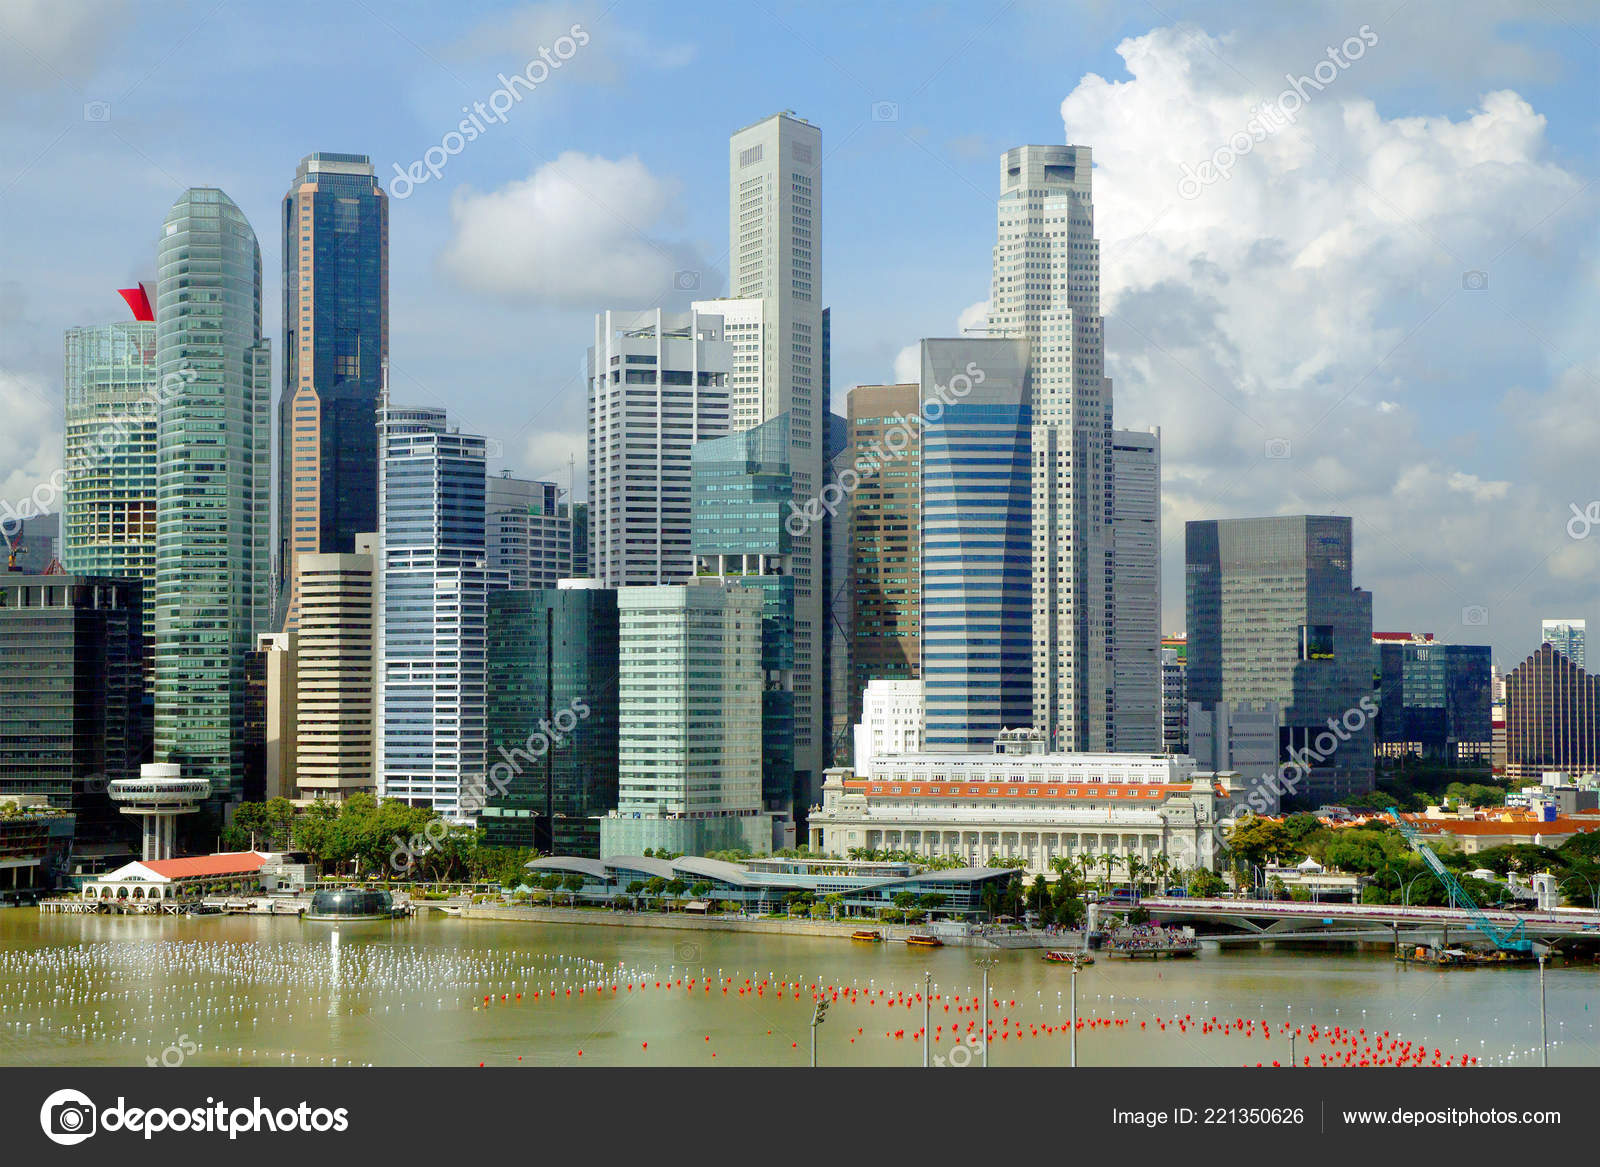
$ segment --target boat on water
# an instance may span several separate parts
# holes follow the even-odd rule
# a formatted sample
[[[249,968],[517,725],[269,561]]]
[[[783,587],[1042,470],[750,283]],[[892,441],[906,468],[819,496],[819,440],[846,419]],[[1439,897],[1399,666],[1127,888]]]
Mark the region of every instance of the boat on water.
[[[1524,953],[1498,949],[1494,950],[1472,949],[1455,947],[1441,948],[1431,945],[1416,945],[1402,948],[1396,952],[1396,961],[1403,964],[1419,964],[1447,968],[1486,967],[1502,967],[1532,964],[1538,959],[1530,952]]]
[[[850,939],[854,941],[867,942],[883,942],[883,935],[881,931],[866,929],[860,929],[853,932]]]
[[[912,934],[905,937],[905,942],[908,946],[931,947],[943,947],[943,941],[935,936],[927,934]]]
[[[1043,959],[1048,962],[1069,964],[1075,963],[1081,966],[1094,965],[1094,958],[1086,953],[1071,952],[1064,950],[1046,950],[1043,955]]]

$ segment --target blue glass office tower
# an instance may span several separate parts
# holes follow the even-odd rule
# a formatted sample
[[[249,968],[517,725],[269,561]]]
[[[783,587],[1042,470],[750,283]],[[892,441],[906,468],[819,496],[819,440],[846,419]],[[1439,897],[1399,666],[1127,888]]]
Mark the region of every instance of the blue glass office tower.
[[[787,815],[792,807],[802,815],[809,804],[810,790],[803,781],[797,781],[795,766],[795,581],[790,569],[793,484],[790,460],[790,415],[786,412],[754,428],[729,437],[698,442],[691,449],[691,546],[698,574],[741,583],[764,591],[762,623],[762,707],[763,809]]]
[[[1031,453],[1032,393],[1028,342],[1010,339],[924,339],[921,351],[922,413],[905,424],[921,427],[921,672],[925,695],[925,748],[931,751],[989,751],[1001,729],[1032,726]]]
[[[489,798],[479,820],[489,846],[535,847],[543,853],[599,858],[599,818],[618,806],[618,593],[584,580],[581,586],[491,592],[487,623],[487,726]]]
[[[1490,757],[1492,738],[1491,693],[1491,648],[1485,645],[1452,645],[1429,643],[1381,643],[1374,646],[1378,657],[1377,684],[1380,712],[1377,725],[1377,748],[1379,755],[1396,758],[1411,755],[1451,764],[1481,763]]]
[[[383,454],[380,485],[378,626],[378,794],[433,809],[453,821],[470,822],[481,807],[486,779],[486,623],[489,592],[506,587],[506,572],[485,566],[486,439],[448,429],[444,410],[387,408],[379,415]]]
[[[287,629],[297,626],[298,604],[294,568],[300,554],[354,553],[356,534],[377,531],[378,457],[377,416],[388,346],[388,204],[367,155],[312,153],[302,160],[282,206],[284,360],[278,422],[277,536],[274,548],[274,620]]]

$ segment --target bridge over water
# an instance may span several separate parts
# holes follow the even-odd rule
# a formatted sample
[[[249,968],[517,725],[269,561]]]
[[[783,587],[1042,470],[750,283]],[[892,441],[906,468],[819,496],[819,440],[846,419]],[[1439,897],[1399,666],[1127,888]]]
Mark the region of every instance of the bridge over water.
[[[1269,940],[1349,942],[1359,940],[1385,941],[1422,935],[1439,937],[1448,944],[1452,930],[1462,942],[1479,937],[1472,913],[1459,908],[1260,900],[1147,897],[1140,902],[1153,919],[1165,924],[1189,924],[1203,939],[1223,944],[1252,943]],[[1518,912],[1488,911],[1483,913],[1493,924],[1510,932],[1522,923],[1526,936],[1551,942],[1583,938],[1600,944],[1600,913],[1586,908]],[[1203,925],[1213,925],[1226,931],[1203,930]]]

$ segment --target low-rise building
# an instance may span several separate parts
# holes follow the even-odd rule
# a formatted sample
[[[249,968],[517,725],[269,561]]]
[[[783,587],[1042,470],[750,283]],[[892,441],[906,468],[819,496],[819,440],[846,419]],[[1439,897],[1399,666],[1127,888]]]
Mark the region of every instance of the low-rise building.
[[[254,894],[262,889],[262,871],[269,858],[265,853],[247,851],[183,858],[133,862],[84,883],[79,893],[83,900],[132,909],[155,911],[167,904],[196,901],[207,895],[226,894]]]
[[[1215,868],[1219,850],[1216,825],[1230,810],[1239,792],[1239,775],[1198,772],[1193,759],[1180,755],[1008,753],[920,754],[878,759],[872,778],[860,778],[848,769],[829,770],[821,808],[812,808],[809,845],[815,850],[842,856],[856,849],[902,851],[924,858],[956,857],[978,867],[994,859],[1021,860],[1031,872],[1047,872],[1053,859],[1111,856],[1124,873],[1130,856],[1147,863],[1162,855],[1178,869]]]
[[[547,875],[578,875],[585,882],[574,898],[589,903],[609,903],[620,897],[638,900],[652,880],[679,881],[689,890],[680,900],[686,907],[692,902],[687,898],[697,886],[708,901],[733,903],[744,909],[764,912],[782,906],[791,894],[808,894],[818,899],[838,894],[841,915],[867,915],[895,907],[896,897],[909,892],[921,901],[937,897],[939,915],[972,917],[985,912],[984,889],[1003,887],[1015,874],[1011,868],[994,867],[924,870],[913,866],[902,872],[862,870],[774,870],[768,867],[693,856],[669,860],[650,857],[619,855],[597,860],[565,856],[544,857],[525,864],[531,878]]]

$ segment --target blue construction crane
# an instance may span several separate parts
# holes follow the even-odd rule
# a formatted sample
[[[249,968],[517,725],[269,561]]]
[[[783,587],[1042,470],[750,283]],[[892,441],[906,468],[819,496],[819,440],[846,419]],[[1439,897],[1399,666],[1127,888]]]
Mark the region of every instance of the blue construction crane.
[[[1459,881],[1443,864],[1413,826],[1404,820],[1396,808],[1390,807],[1387,811],[1408,843],[1420,856],[1449,893],[1452,903],[1464,907],[1471,917],[1472,926],[1489,938],[1498,950],[1523,954],[1531,953],[1533,947],[1525,932],[1525,922],[1519,920],[1514,929],[1507,930],[1499,925],[1480,908]]]

